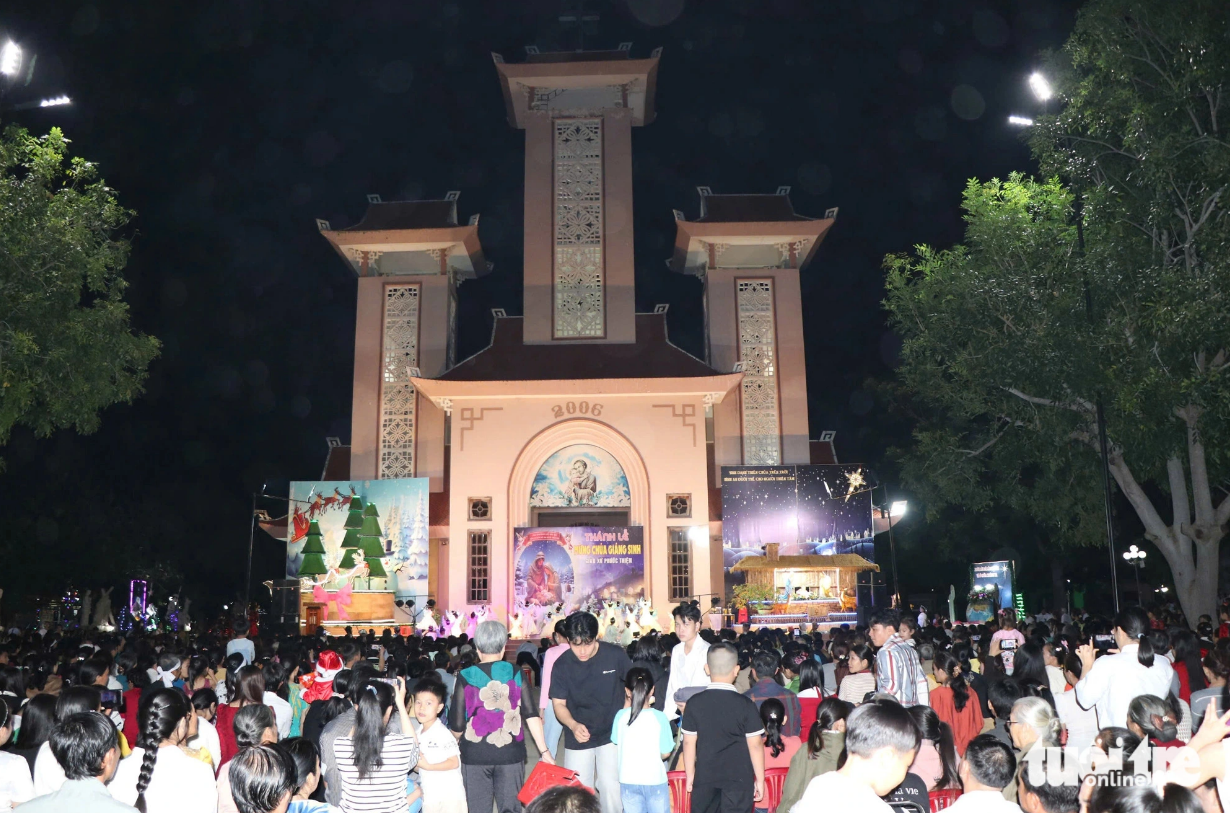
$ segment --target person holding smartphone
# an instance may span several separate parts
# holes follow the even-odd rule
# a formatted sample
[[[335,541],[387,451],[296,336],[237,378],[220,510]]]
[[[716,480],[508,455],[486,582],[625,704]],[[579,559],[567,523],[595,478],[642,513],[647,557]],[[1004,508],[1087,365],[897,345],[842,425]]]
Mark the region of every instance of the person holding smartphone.
[[[1113,633],[1117,650],[1098,658],[1093,639],[1080,646],[1077,651],[1082,666],[1081,677],[1074,688],[1078,703],[1083,709],[1096,708],[1099,729],[1115,726],[1126,727],[1130,702],[1139,695],[1151,695],[1164,699],[1169,693],[1174,671],[1167,657],[1156,656],[1149,638],[1150,626],[1146,612],[1138,607],[1126,608],[1115,617]]]
[[[1004,611],[1001,623],[1001,628],[992,635],[989,654],[993,657],[998,654],[1002,656],[1002,661],[1007,675],[1011,676],[1013,672],[1015,652],[1016,648],[1025,644],[1025,637],[1016,627],[1016,615],[1014,610],[1009,609]]]

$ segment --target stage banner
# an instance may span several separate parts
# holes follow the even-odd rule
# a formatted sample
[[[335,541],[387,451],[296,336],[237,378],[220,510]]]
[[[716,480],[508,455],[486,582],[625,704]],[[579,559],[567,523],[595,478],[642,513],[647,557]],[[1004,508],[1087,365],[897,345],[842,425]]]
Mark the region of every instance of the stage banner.
[[[871,485],[864,467],[855,465],[803,465],[799,466],[722,466],[723,557],[726,572],[743,558],[764,555],[764,544],[779,543],[781,555],[817,555],[856,554],[874,563]]]
[[[342,585],[354,571],[366,564],[368,577],[355,580],[354,589],[393,590],[400,601],[414,599],[420,608],[425,602],[428,590],[429,526],[429,482],[427,477],[362,481],[314,481],[292,482],[286,563],[286,578],[306,579],[333,589]]]
[[[530,606],[547,606],[562,602],[569,612],[591,602],[615,601],[631,603],[645,596],[643,527],[567,527],[533,528],[526,527],[514,529],[514,602]]]
[[[985,623],[995,617],[999,610],[1014,608],[1014,571],[1013,562],[1009,560],[996,561],[973,563],[971,567],[971,588],[966,614],[966,620],[972,623]]]

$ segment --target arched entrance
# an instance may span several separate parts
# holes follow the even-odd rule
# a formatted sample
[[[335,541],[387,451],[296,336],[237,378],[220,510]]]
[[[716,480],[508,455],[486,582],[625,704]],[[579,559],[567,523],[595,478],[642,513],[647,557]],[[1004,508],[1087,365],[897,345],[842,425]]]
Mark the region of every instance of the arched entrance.
[[[646,544],[651,540],[648,472],[639,452],[624,435],[608,425],[594,420],[577,418],[558,422],[532,438],[522,450],[511,472],[508,495],[508,540],[514,538],[513,528],[532,526],[539,510],[594,512],[626,512],[628,525],[643,527]],[[652,583],[650,557],[646,556],[646,584]],[[596,489],[581,488],[590,474],[594,476]],[[507,572],[513,573],[511,544]],[[585,461],[584,472],[575,464]]]

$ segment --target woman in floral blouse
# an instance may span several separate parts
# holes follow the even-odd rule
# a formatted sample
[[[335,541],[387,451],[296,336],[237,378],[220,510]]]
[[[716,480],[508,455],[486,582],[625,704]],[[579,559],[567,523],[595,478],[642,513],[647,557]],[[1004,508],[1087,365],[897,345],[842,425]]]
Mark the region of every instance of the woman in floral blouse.
[[[474,641],[479,655],[479,663],[458,671],[449,713],[449,727],[460,735],[461,764],[469,811],[490,811],[494,800],[499,811],[517,810],[519,806],[516,797],[523,783],[526,752],[524,738],[527,727],[544,762],[553,762],[545,746],[542,723],[536,706],[522,682],[521,673],[513,664],[503,660],[508,636],[506,627],[498,621],[489,620],[477,625]]]

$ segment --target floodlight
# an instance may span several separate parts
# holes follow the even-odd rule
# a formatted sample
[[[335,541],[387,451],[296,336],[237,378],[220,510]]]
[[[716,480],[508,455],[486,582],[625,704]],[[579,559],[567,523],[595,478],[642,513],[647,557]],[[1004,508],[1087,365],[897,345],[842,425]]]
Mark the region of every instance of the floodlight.
[[[890,517],[900,517],[905,515],[907,511],[908,505],[908,501],[894,501],[890,507]]]
[[[1010,115],[1008,118],[1008,124],[1015,126],[1026,127],[1033,126],[1034,122],[1033,119],[1027,117],[1015,115]]]
[[[1037,99],[1044,102],[1047,101],[1053,97],[1053,91],[1046,79],[1041,73],[1035,72],[1030,75],[1028,82],[1031,89]]]
[[[689,540],[694,544],[700,544],[708,541],[708,527],[697,525],[689,528],[688,533]]]
[[[57,97],[45,99],[40,102],[39,106],[44,108],[49,107],[68,105],[71,104],[71,98],[65,95],[62,95]]]
[[[8,76],[15,76],[20,68],[22,57],[22,48],[9,39],[0,49],[0,74]]]

